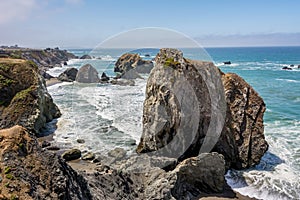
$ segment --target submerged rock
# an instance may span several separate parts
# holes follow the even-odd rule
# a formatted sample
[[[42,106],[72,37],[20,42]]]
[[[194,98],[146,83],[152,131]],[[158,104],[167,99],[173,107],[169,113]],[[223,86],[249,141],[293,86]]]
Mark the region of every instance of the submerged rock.
[[[76,68],[69,68],[67,69],[62,73],[58,76],[58,80],[67,82],[71,82],[75,81],[78,71]]]
[[[79,69],[79,70],[76,76],[76,81],[82,83],[98,83],[100,80],[98,76],[98,72],[97,71],[92,65],[88,64],[87,64],[83,66]]]
[[[231,63],[231,61],[226,61],[222,63],[225,65],[230,65]]]
[[[286,66],[281,69],[285,70],[292,70],[292,68],[290,67],[289,67]]]
[[[143,133],[136,152],[140,153],[153,152],[159,150],[165,155],[176,156],[180,160],[198,155],[205,141],[211,142],[212,145],[209,151],[214,147],[214,150],[224,155],[226,162],[227,168],[231,167],[239,169],[251,167],[259,163],[261,158],[268,149],[268,145],[264,137],[263,114],[265,110],[265,105],[262,99],[252,87],[236,74],[223,74],[212,64],[214,63],[189,60],[184,58],[182,52],[174,49],[161,49],[155,60],[156,64],[151,73],[147,83],[143,114]],[[216,99],[224,99],[224,105],[216,105],[226,112],[221,115],[212,116],[212,101]],[[208,131],[214,119],[218,122],[212,127],[219,127],[224,129],[220,129],[220,135],[211,136],[205,139]],[[224,86],[223,88],[218,88],[211,86],[209,80],[214,80]],[[225,119],[224,126],[218,123],[219,119],[211,117],[222,117]],[[215,74],[219,74],[221,80],[215,80]],[[217,96],[211,99],[212,93],[215,92]],[[177,143],[171,143],[174,138],[176,138]],[[209,90],[208,86],[213,87],[213,91]],[[216,144],[209,140],[215,140]]]
[[[19,59],[0,59],[0,124],[0,128],[8,128],[17,125],[21,125],[38,135],[42,127],[44,127],[45,123],[61,116],[61,114],[58,108],[54,103],[53,100],[47,90],[44,79],[39,74],[37,66],[32,62]]]

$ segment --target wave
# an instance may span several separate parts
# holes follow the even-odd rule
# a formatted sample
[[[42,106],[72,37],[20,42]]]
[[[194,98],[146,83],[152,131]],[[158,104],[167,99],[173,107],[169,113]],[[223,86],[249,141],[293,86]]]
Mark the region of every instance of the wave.
[[[288,82],[295,83],[300,83],[300,81],[291,79],[279,79],[281,78],[275,80]]]

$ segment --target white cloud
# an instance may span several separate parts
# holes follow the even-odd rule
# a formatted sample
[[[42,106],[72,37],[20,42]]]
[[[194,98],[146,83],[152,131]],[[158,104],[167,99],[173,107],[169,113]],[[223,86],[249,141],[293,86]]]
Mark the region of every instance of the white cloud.
[[[0,12],[0,24],[8,23],[8,22],[16,20],[23,20],[27,18],[30,13],[37,5],[36,0],[3,0],[1,1]]]

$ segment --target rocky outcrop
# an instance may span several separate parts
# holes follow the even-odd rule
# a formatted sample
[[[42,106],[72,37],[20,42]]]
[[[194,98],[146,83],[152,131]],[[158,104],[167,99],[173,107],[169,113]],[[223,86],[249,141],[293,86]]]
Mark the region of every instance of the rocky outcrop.
[[[81,59],[91,59],[93,58],[89,55],[84,55],[79,58]]]
[[[61,114],[58,108],[54,103],[46,88],[44,79],[39,75],[37,66],[32,62],[19,59],[0,59],[0,94],[1,92],[0,101],[0,128],[8,128],[16,125],[20,125],[28,129],[38,135],[41,128],[48,122],[60,116]]]
[[[58,76],[58,80],[67,82],[71,82],[75,81],[78,71],[76,68],[69,68],[67,69],[62,73]]]
[[[165,155],[176,157],[182,160],[189,157],[196,156],[201,152],[209,151],[213,150],[223,154],[226,161],[227,168],[232,167],[237,169],[248,168],[258,163],[268,147],[263,134],[263,114],[265,110],[265,105],[262,99],[252,87],[236,74],[224,74],[214,67],[213,63],[189,60],[184,58],[182,52],[174,49],[161,49],[159,54],[155,57],[156,65],[151,72],[146,89],[146,98],[144,103],[143,118],[143,133],[137,149],[138,153],[156,152]],[[215,134],[218,127],[221,133],[213,135],[206,135],[211,132]],[[220,87],[213,85],[213,79]],[[221,115],[215,112],[219,107]],[[224,124],[220,123],[223,119]]]
[[[97,70],[91,65],[90,64],[86,64],[80,68],[78,72],[75,80],[78,82],[85,83],[96,83],[100,82],[100,79],[99,79]]]
[[[132,79],[139,78],[141,77],[137,74],[140,73],[150,73],[153,67],[153,62],[151,61],[142,60],[142,58],[137,54],[133,54],[128,53],[124,54],[119,58],[115,64],[114,72],[119,72],[122,74],[122,78],[124,77],[128,79]]]
[[[67,199],[91,199],[91,195],[86,182],[83,177],[73,170],[60,158],[56,155],[42,150],[38,145],[36,140],[21,126],[15,126],[9,129],[0,130],[0,180],[0,199],[62,199],[60,200]]]

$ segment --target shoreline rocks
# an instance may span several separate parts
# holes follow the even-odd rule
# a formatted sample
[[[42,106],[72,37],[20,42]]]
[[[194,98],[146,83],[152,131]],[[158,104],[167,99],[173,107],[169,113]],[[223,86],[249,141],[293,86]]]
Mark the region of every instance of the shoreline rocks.
[[[150,73],[153,67],[154,66],[152,61],[142,60],[142,58],[137,54],[126,53],[119,57],[119,58],[115,64],[114,72],[119,72],[121,73],[121,77],[127,79],[133,79],[140,78],[142,77],[138,74],[141,73]]]
[[[71,82],[75,81],[78,71],[78,69],[74,68],[69,68],[67,69],[62,73],[59,75],[57,79],[61,81],[67,82]]]

